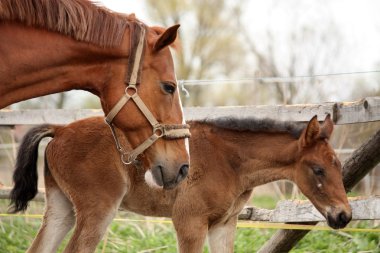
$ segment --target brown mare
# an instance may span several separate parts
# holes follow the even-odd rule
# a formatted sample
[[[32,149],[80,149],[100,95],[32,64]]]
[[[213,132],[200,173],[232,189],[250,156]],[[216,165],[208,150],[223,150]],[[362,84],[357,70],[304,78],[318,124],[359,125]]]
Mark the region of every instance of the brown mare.
[[[20,175],[19,179],[34,184],[36,180],[36,164],[38,144],[41,139],[47,136],[53,137],[46,150],[45,170],[46,208],[42,227],[28,252],[54,252],[64,236],[76,222],[75,230],[65,252],[93,252],[112,219],[119,208],[145,215],[171,217],[177,232],[178,244],[180,252],[202,252],[204,242],[207,235],[211,251],[216,253],[233,251],[234,234],[238,215],[249,198],[254,187],[280,179],[287,179],[296,183],[300,189],[304,193],[327,220],[328,224],[335,229],[345,227],[351,218],[351,210],[343,187],[341,165],[328,141],[333,130],[333,123],[328,115],[321,126],[315,117],[307,124],[297,124],[267,120],[243,120],[223,119],[201,122],[191,122],[192,136],[190,142],[191,168],[188,176],[177,188],[170,190],[149,187],[144,179],[144,170],[140,168],[136,169],[131,165],[126,167],[121,163],[108,130],[100,118],[91,118],[63,126],[46,125],[37,127],[26,135],[20,148],[15,172]],[[92,146],[98,146],[101,152],[95,151]],[[24,201],[14,197],[13,202]],[[21,193],[25,189],[14,189]]]
[[[173,187],[187,175],[189,159],[185,140],[163,140],[158,137],[181,138],[188,136],[183,122],[183,115],[178,93],[172,57],[168,47],[176,40],[178,25],[165,29],[157,27],[148,27],[132,15],[126,15],[112,12],[85,0],[0,0],[0,109],[16,102],[31,98],[74,89],[86,90],[100,97],[103,110],[108,115],[108,122],[120,128],[133,148],[140,147],[130,152],[120,148],[120,152],[124,161],[131,162],[139,154],[157,140],[155,144],[144,153],[144,166],[151,169],[152,176],[157,178],[157,182],[167,188]],[[129,95],[133,97],[126,105],[120,104],[120,110],[112,110],[121,98],[123,103]],[[176,131],[183,130],[180,134],[167,133],[168,126]],[[148,142],[141,146],[138,146],[149,138]],[[97,147],[92,147],[100,152]]]

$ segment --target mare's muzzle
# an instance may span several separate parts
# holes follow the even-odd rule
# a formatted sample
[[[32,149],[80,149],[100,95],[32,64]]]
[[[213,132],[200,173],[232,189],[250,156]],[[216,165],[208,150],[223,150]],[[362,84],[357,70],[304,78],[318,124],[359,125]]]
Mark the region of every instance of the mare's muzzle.
[[[188,173],[189,167],[187,164],[183,164],[179,169],[179,171],[177,175],[177,177],[172,180],[167,180],[165,177],[165,173],[163,172],[164,168],[161,166],[157,166],[155,167],[151,170],[152,174],[154,180],[157,185],[162,187],[165,189],[171,189],[173,188],[184,179],[185,179]]]

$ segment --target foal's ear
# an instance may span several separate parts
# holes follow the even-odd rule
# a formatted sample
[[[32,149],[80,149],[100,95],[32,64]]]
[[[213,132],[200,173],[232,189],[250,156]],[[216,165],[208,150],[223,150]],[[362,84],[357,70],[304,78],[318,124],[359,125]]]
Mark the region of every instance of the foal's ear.
[[[302,140],[301,140],[304,147],[313,144],[319,137],[320,131],[320,127],[319,123],[317,119],[317,115],[315,115],[309,122],[307,126],[302,135]]]
[[[177,31],[180,26],[181,25],[177,24],[165,30],[160,36],[155,43],[153,49],[154,52],[157,52],[170,45],[176,40],[177,36]]]
[[[321,127],[320,139],[321,138],[329,139],[333,131],[334,125],[332,120],[330,114],[328,114],[325,119]]]

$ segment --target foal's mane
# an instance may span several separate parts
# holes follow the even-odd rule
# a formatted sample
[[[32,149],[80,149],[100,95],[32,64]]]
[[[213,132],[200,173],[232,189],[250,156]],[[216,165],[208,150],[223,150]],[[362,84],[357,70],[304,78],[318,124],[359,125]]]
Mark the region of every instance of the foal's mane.
[[[225,118],[206,119],[199,122],[212,125],[220,128],[238,131],[264,132],[279,132],[288,133],[294,138],[299,138],[303,130],[306,126],[306,124],[301,122],[281,121],[265,118],[260,119],[252,117],[248,118],[228,117],[223,117]]]
[[[103,7],[97,5],[87,0],[0,0],[0,22],[8,21],[13,22],[17,22],[26,25],[48,30],[53,32],[57,32],[75,39],[81,41],[92,43],[102,47],[116,47],[120,45],[123,37],[124,32],[129,22],[135,20],[133,15],[126,15],[113,12]]]

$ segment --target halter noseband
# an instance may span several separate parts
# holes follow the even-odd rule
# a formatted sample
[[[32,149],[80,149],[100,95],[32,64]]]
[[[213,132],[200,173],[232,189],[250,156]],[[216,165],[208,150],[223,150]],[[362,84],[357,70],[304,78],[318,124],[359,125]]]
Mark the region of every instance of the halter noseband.
[[[137,84],[140,83],[140,75],[145,42],[145,34],[146,32],[145,27],[137,22],[133,22],[134,26],[131,26],[131,51],[130,49],[131,54],[128,66],[128,71],[126,75],[125,82],[127,85],[125,93],[117,103],[111,110],[105,118],[105,121],[109,126],[115,141],[116,147],[121,155],[121,161],[125,164],[130,164],[134,162],[138,156],[148,148],[160,138],[162,137],[169,139],[189,138],[190,136],[189,125],[185,124],[174,124],[168,125],[159,123],[142,100],[137,93]],[[153,129],[153,134],[141,144],[130,152],[126,152],[121,145],[118,138],[112,122],[115,117],[130,99],[133,101],[149,122]],[[133,38],[133,32],[140,31],[140,35],[138,45]],[[132,92],[131,95],[127,92]],[[134,57],[131,55],[135,53]]]

